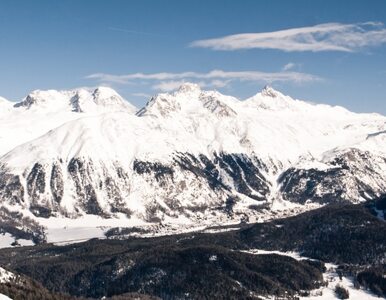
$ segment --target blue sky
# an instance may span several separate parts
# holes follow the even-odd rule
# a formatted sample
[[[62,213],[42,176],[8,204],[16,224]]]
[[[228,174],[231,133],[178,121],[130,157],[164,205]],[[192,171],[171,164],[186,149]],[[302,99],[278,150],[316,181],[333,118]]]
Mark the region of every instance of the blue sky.
[[[136,106],[142,106],[147,100],[147,96],[174,88],[183,81],[197,82],[209,89],[215,88],[224,93],[243,98],[253,95],[267,83],[284,93],[300,99],[343,106],[358,112],[378,112],[386,115],[386,1],[380,0],[366,1],[316,1],[234,1],[166,0],[162,1],[76,0],[37,0],[33,1],[0,0],[0,95],[11,100],[20,100],[33,89],[67,89],[85,86],[110,85]]]

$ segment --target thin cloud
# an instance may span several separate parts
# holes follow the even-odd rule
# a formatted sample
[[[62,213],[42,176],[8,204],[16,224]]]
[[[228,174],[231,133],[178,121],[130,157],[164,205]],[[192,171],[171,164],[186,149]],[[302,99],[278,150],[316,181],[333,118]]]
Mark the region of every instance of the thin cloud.
[[[165,92],[169,92],[178,89],[178,88],[189,80],[171,80],[169,81],[161,81],[157,83],[152,86],[152,89],[161,91]],[[207,81],[201,80],[197,82],[194,83],[196,83],[202,88],[221,88],[226,86],[232,81],[230,80],[224,80],[214,79],[216,80]]]
[[[178,89],[181,85],[185,83],[185,81],[183,80],[172,80],[168,81],[162,81],[153,85],[152,88],[152,89],[166,92],[172,91]]]
[[[287,63],[287,64],[283,66],[282,71],[287,71],[292,69],[296,67],[296,64],[291,62]]]
[[[225,80],[215,79],[210,82],[210,86],[212,86],[216,88],[221,88],[227,86],[230,82],[232,80]]]
[[[272,32],[252,33],[245,33],[225,36],[218,38],[193,41],[189,46],[194,47],[209,48],[215,50],[219,50],[230,51],[242,49],[276,49],[288,52],[297,51],[310,51],[314,52],[325,51],[332,51],[355,52],[366,47],[379,46],[386,43],[386,29],[383,23],[369,22],[364,23],[350,24],[332,23],[328,23],[307,27],[294,28]]]
[[[136,97],[140,97],[149,98],[151,97],[151,95],[146,93],[139,92],[137,93],[132,93],[131,95]]]
[[[169,91],[174,90],[186,81],[193,81],[204,87],[210,87],[219,88],[224,87],[235,81],[267,83],[280,82],[285,82],[302,83],[322,80],[321,78],[315,75],[304,73],[289,71],[272,72],[250,71],[233,71],[213,70],[206,73],[192,72],[170,73],[165,72],[159,73],[134,73],[123,75],[118,75],[99,73],[89,75],[85,78],[97,80],[104,83],[121,84],[150,84],[154,90]]]

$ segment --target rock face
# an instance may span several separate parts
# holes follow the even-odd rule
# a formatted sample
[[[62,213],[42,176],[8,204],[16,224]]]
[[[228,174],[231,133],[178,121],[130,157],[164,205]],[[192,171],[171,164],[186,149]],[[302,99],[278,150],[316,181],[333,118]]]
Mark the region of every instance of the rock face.
[[[312,201],[324,204],[344,201],[357,202],[364,200],[374,199],[383,193],[386,189],[386,177],[384,171],[386,164],[386,158],[381,156],[372,155],[367,151],[362,151],[355,149],[349,151],[338,155],[327,162],[329,168],[321,170],[316,168],[308,169],[301,169],[292,167],[283,172],[279,178],[280,190],[284,198],[292,202],[303,204],[308,201]]]
[[[269,167],[256,157],[251,157],[239,154],[214,153],[212,159],[202,154],[197,157],[188,153],[179,153],[173,156],[172,162],[165,164],[157,162],[134,160],[131,166],[130,175],[123,170],[122,166],[107,167],[103,162],[94,163],[90,160],[73,158],[66,165],[57,161],[51,164],[43,165],[36,162],[21,184],[19,177],[5,171],[2,176],[2,201],[9,203],[17,203],[30,210],[36,217],[49,217],[64,213],[69,216],[73,213],[78,215],[87,214],[110,216],[117,212],[126,213],[129,217],[131,213],[130,202],[125,198],[133,191],[140,195],[144,205],[142,217],[147,220],[160,220],[167,216],[175,217],[181,214],[192,215],[197,212],[206,213],[214,210],[232,212],[233,206],[241,197],[245,197],[258,204],[267,200],[271,190],[271,183],[265,178],[270,171]],[[76,201],[71,211],[67,211],[61,206],[65,190],[72,191],[73,196]],[[163,202],[153,201],[157,198]]]
[[[386,117],[374,114],[356,114],[339,107],[316,105],[293,99],[267,87],[260,93],[244,101],[212,91],[203,91],[196,85],[186,84],[173,94],[161,94],[154,97],[135,114],[119,95],[110,89],[100,88],[90,92],[81,90],[65,92],[49,91],[34,92],[7,114],[21,124],[21,120],[31,117],[31,110],[46,112],[41,119],[52,120],[53,100],[67,108],[62,123],[47,121],[46,132],[35,139],[13,140],[0,157],[0,204],[41,218],[58,217],[76,218],[87,215],[97,215],[105,219],[124,218],[148,223],[161,222],[197,222],[217,219],[224,217],[236,220],[265,212],[270,206],[279,207],[282,203],[304,205],[309,203],[320,204],[345,201],[359,202],[378,197],[386,192],[386,166],[385,143]],[[0,122],[0,132],[7,128],[7,122]],[[30,127],[30,132],[41,132],[42,128]]]
[[[7,173],[5,169],[0,169],[0,195],[1,199],[5,200],[12,205],[19,204],[23,201],[24,197],[24,188],[22,184],[21,183],[20,178],[18,175],[14,175]]]

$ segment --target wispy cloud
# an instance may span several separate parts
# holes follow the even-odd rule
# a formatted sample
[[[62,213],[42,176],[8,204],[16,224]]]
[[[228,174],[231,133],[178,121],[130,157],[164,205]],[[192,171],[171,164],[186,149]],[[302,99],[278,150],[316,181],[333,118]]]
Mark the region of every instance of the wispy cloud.
[[[225,50],[229,51],[243,49],[252,49],[256,48],[265,49],[276,49],[288,52],[295,51],[310,51],[314,52],[325,51],[332,51],[355,52],[365,47],[378,46],[386,43],[386,29],[383,23],[370,22],[351,24],[328,23],[307,27],[294,28],[272,32],[250,33],[245,33],[225,36],[218,38],[193,41],[190,45],[192,47],[210,48],[214,50]]]
[[[161,91],[168,92],[178,89],[180,86],[188,81],[192,81],[189,79],[185,79],[187,80],[178,80],[160,81],[152,86],[152,89]],[[202,88],[221,88],[226,86],[232,81],[230,80],[224,80],[217,79],[208,81],[204,80],[200,80],[195,82],[196,83]]]
[[[189,81],[194,81],[202,86],[220,88],[218,87],[223,87],[234,81],[236,81],[270,83],[277,82],[288,82],[301,83],[321,80],[321,78],[311,74],[288,71],[272,72],[250,71],[233,71],[213,70],[206,73],[192,72],[170,73],[165,72],[159,73],[134,73],[123,75],[118,75],[99,73],[89,75],[85,78],[97,80],[103,83],[128,84],[145,83],[151,84],[153,89],[165,91],[173,90],[180,86],[183,83]]]
[[[282,71],[287,71],[292,69],[296,67],[296,64],[291,62],[287,63],[287,64],[283,66]]]
[[[152,88],[155,90],[163,91],[167,92],[175,90],[179,88],[185,81],[183,80],[170,80],[166,81],[161,81],[154,84],[153,84]]]
[[[151,96],[150,94],[139,92],[135,93],[133,93],[130,95],[137,97],[150,98]]]

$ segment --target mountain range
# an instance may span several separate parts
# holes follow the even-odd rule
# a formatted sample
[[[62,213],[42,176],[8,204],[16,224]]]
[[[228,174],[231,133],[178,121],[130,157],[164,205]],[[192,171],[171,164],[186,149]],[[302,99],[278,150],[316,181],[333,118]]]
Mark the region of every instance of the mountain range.
[[[291,215],[326,204],[338,202],[358,203],[381,197],[386,190],[386,117],[378,114],[362,114],[351,112],[342,107],[319,104],[293,99],[268,86],[252,97],[242,100],[213,91],[201,90],[197,84],[186,83],[173,93],[162,93],[151,98],[144,107],[137,109],[111,88],[34,91],[17,104],[0,97],[0,221],[5,225],[2,230],[4,240],[20,242],[58,241],[54,237],[66,230],[68,240],[97,237],[113,227],[147,227],[150,233],[167,233],[210,226],[217,224],[260,221]],[[75,229],[89,227],[85,236],[76,234]]]

